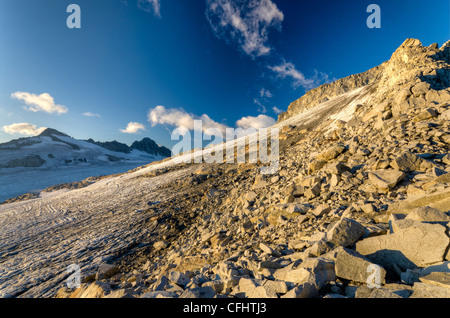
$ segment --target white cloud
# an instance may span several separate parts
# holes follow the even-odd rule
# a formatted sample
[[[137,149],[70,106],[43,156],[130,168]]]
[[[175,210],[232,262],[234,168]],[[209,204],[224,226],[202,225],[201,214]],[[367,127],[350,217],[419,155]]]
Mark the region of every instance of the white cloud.
[[[16,92],[11,95],[11,99],[12,98],[24,101],[24,103],[29,106],[24,109],[35,112],[41,111],[46,112],[52,114],[52,113],[63,114],[68,112],[68,108],[62,105],[56,104],[53,97],[49,94],[45,93],[38,95],[25,92]]]
[[[138,0],[138,7],[143,10],[147,12],[149,12],[153,11],[154,15],[158,17],[161,17],[160,8],[160,0]]]
[[[310,78],[305,77],[303,73],[297,70],[294,64],[290,62],[283,61],[281,64],[274,66],[267,66],[281,78],[290,78],[292,82],[292,86],[295,88],[302,87],[306,89],[306,90],[310,90],[323,84],[332,82],[331,81],[328,74],[315,70],[314,76]]]
[[[275,112],[274,113],[278,115],[282,113],[284,111],[280,109],[275,106],[271,109]]]
[[[18,134],[28,136],[34,136],[38,135],[43,132],[46,128],[46,127],[37,128],[36,125],[34,125],[27,123],[16,123],[9,125],[1,127],[3,131],[9,134]]]
[[[284,19],[284,15],[271,0],[255,0],[247,1],[225,0],[207,0],[207,17],[213,30],[217,37],[237,42],[243,51],[250,56],[254,57],[266,55],[270,53],[271,49],[268,44],[268,35],[271,28],[281,29],[281,23]]]
[[[271,92],[270,91],[263,88],[260,91],[260,97],[263,98],[272,98],[273,96]]]
[[[120,129],[121,133],[134,134],[138,133],[142,130],[146,130],[145,126],[143,124],[136,122],[129,122],[126,129]]]
[[[279,77],[284,78],[290,78],[292,81],[292,85],[296,88],[300,86],[310,90],[313,86],[313,81],[310,79],[306,79],[303,73],[297,70],[294,64],[285,61],[279,65],[275,66],[269,66],[268,68],[275,72]]]
[[[82,114],[84,115],[82,116],[91,117],[96,117],[100,118],[102,116],[99,114],[90,112],[86,112]]]
[[[262,113],[266,113],[267,111],[266,106],[261,103],[259,99],[255,98],[254,101],[255,104],[259,106],[257,111]]]
[[[154,126],[158,124],[165,124],[173,126],[177,128],[184,129],[189,131],[194,130],[194,120],[202,120],[202,130],[204,131],[210,128],[215,128],[219,129],[224,134],[227,126],[223,124],[219,123],[215,121],[205,114],[199,117],[188,113],[182,109],[170,108],[166,108],[163,106],[158,106],[154,108],[149,110],[148,115],[148,121]]]
[[[256,117],[250,116],[244,117],[237,121],[236,124],[239,128],[245,129],[252,128],[256,129],[267,128],[272,126],[275,125],[276,121],[274,118],[262,114]]]

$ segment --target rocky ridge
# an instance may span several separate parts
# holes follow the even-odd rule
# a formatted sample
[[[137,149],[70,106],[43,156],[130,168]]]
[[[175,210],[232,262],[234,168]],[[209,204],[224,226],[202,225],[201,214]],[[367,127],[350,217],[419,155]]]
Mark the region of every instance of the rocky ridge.
[[[152,229],[145,233],[145,245],[134,244],[132,248],[83,274],[83,284],[74,290],[61,285],[53,297],[70,298],[121,298],[128,297],[151,298],[312,298],[399,298],[450,297],[449,223],[450,219],[450,126],[449,41],[440,48],[435,44],[425,48],[418,40],[408,39],[395,52],[390,61],[368,72],[316,89],[291,106],[288,112],[280,117],[280,168],[274,176],[261,175],[259,164],[181,164],[157,169],[138,176],[142,180],[160,180],[176,171],[181,171],[180,177],[168,180],[157,191],[173,194],[169,200],[148,202],[144,212]],[[311,122],[294,121],[298,114],[323,109],[326,116]]]

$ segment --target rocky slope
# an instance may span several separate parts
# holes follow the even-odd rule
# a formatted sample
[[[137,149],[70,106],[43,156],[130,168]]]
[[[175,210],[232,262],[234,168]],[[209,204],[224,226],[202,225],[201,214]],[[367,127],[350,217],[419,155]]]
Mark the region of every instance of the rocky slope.
[[[126,297],[309,298],[385,298],[450,297],[450,265],[448,226],[450,219],[450,124],[449,45],[423,47],[418,40],[408,39],[385,64],[368,72],[332,83],[312,91],[293,104],[276,125],[280,130],[280,168],[274,175],[260,175],[261,164],[178,164],[172,159],[145,167],[121,176],[104,179],[82,189],[50,194],[46,197],[0,206],[1,249],[0,262],[0,296],[21,297],[121,298]],[[67,268],[73,262],[81,267],[82,285],[71,290],[66,286]],[[31,217],[24,223],[18,221],[25,212]]]

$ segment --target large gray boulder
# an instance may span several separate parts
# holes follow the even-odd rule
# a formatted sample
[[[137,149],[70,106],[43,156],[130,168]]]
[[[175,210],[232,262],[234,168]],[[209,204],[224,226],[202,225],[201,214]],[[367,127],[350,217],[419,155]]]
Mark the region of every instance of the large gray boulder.
[[[319,258],[308,258],[303,261],[298,267],[287,272],[283,278],[284,281],[299,284],[309,283],[315,286],[318,291],[323,287],[329,282],[335,280],[336,276],[335,277],[334,263],[326,259],[318,257]]]
[[[378,284],[380,285],[385,284],[385,280],[386,272],[383,268],[371,262],[363,256],[358,253],[354,251],[349,249],[344,248],[338,252],[336,260],[335,267],[336,276],[344,279],[356,282],[365,283],[369,282],[374,284]]]
[[[380,265],[389,270],[393,270],[398,267],[403,270],[416,268],[443,261],[450,240],[446,233],[446,227],[439,224],[431,224],[411,221],[411,225],[405,228],[399,228],[395,233],[379,236],[367,238],[356,243],[356,251],[363,255],[368,259],[373,262]]]
[[[397,185],[406,175],[402,171],[392,170],[376,170],[378,171],[373,171],[368,174],[369,180],[374,186],[380,190],[385,191],[389,191]]]
[[[432,163],[410,152],[405,152],[394,159],[390,164],[394,169],[401,171],[407,172],[416,171],[420,171],[424,172],[428,169],[433,167]]]
[[[365,232],[365,227],[358,222],[354,220],[344,217],[331,228],[327,233],[326,237],[327,241],[333,244],[338,246],[342,246],[346,247],[356,242],[362,237]]]

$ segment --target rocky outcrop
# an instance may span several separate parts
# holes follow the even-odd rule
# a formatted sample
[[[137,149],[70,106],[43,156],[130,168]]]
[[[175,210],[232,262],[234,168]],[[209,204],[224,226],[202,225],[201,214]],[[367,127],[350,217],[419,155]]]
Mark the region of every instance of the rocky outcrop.
[[[131,148],[127,145],[119,142],[118,141],[106,142],[101,142],[95,141],[92,139],[85,140],[90,143],[95,144],[111,151],[118,152],[127,153],[127,154],[131,152]]]
[[[329,84],[325,84],[309,91],[303,96],[289,105],[288,111],[279,115],[278,122],[283,121],[296,114],[303,112],[316,106],[321,103],[325,102],[350,91],[374,83],[380,79],[385,66],[384,64],[363,73],[352,75]]]
[[[440,49],[436,43],[424,48],[419,40],[413,39],[407,39],[393,54],[390,60],[366,72],[344,78],[330,84],[326,84],[307,92],[306,94],[291,104],[286,112],[279,115],[278,122],[282,122],[291,117],[314,107],[330,99],[358,88],[367,86],[372,90],[374,99],[368,107],[378,107],[378,113],[389,112],[395,116],[406,108],[417,107],[430,103],[439,104],[448,100],[449,96],[448,88],[450,84],[450,79],[448,66],[449,60],[449,42],[445,43]],[[418,114],[417,120],[430,116],[436,117],[437,113],[432,109]]]
[[[3,166],[4,167],[0,166],[0,168],[8,168],[27,167],[32,167],[32,168],[36,167],[40,167],[47,162],[38,155],[30,155],[26,157],[14,159],[10,161]]]
[[[151,154],[160,155],[165,157],[169,157],[172,155],[171,151],[167,148],[163,146],[157,145],[154,141],[149,138],[145,138],[140,141],[136,141],[131,145],[131,149],[134,149],[142,151]]]

